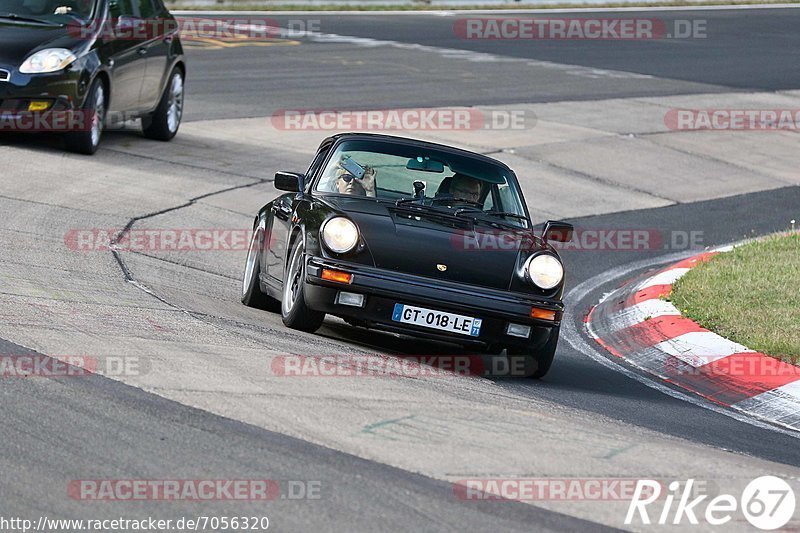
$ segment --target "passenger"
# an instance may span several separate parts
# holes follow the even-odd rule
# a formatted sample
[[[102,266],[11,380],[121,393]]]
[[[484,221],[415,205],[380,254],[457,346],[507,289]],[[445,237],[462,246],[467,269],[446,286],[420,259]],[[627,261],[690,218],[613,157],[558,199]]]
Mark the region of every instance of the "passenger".
[[[481,182],[478,180],[463,174],[458,173],[452,176],[449,192],[456,199],[462,199],[472,202],[479,203],[482,190]]]

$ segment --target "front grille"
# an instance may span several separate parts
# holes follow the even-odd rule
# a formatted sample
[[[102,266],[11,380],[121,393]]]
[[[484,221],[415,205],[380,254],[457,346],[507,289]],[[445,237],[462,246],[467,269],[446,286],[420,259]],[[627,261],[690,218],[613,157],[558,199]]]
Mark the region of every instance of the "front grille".
[[[10,77],[10,73],[9,71],[4,69],[0,69],[0,81],[8,81]]]

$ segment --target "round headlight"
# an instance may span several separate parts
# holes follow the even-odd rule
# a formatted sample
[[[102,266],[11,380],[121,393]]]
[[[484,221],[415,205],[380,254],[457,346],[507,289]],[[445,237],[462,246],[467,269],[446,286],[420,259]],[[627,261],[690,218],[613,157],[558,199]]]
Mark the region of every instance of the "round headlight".
[[[36,52],[25,60],[19,69],[22,74],[34,74],[55,72],[65,68],[77,59],[73,52],[67,49],[59,48],[52,48]]]
[[[548,290],[557,287],[563,279],[564,275],[563,267],[560,261],[552,255],[548,254],[540,254],[529,260],[527,264],[527,271],[529,279],[537,286],[542,289]]]
[[[354,249],[358,242],[359,234],[357,227],[351,220],[343,217],[334,217],[327,221],[322,228],[322,237],[325,244],[330,250],[336,253],[345,253]]]

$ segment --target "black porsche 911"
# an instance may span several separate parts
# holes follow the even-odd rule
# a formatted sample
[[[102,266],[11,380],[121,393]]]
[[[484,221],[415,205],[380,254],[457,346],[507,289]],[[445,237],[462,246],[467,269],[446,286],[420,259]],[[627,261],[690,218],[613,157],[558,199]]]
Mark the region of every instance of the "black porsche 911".
[[[288,192],[265,205],[256,216],[242,284],[242,302],[252,307],[280,309],[285,326],[311,333],[320,327],[326,314],[341,317],[352,324],[459,344],[466,348],[526,357],[531,377],[543,377],[550,368],[555,353],[563,310],[564,272],[560,256],[548,241],[570,241],[572,225],[551,221],[546,223],[541,237],[536,235],[515,173],[504,164],[488,157],[445,146],[397,137],[369,134],[340,134],[324,140],[306,173],[278,172],[275,176],[275,188]]]
[[[67,148],[80,153],[92,154],[97,150],[107,117],[141,118],[145,137],[165,141],[174,138],[181,123],[184,101],[185,64],[177,24],[161,0],[0,0],[0,131],[12,132],[46,131],[64,132]]]

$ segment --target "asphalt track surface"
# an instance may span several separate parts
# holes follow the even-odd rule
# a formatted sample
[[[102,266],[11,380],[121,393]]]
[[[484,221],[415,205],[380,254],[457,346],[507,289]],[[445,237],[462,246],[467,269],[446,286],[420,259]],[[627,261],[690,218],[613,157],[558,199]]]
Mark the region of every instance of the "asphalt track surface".
[[[461,38],[454,29],[457,20],[488,15],[429,16],[372,14],[341,17],[314,14],[282,15],[232,15],[234,19],[275,20],[283,27],[311,28],[325,35],[356,38],[351,46],[328,54],[324,47],[281,46],[264,53],[245,53],[241,49],[231,48],[193,57],[191,92],[195,102],[189,105],[187,119],[264,116],[280,109],[370,109],[390,107],[481,105],[743,91],[776,91],[800,87],[800,71],[794,67],[800,59],[800,9],[762,10],[739,11],[699,10],[548,15],[557,18],[614,17],[655,19],[672,29],[676,20],[704,23],[704,38],[629,41],[609,40],[494,40]],[[454,68],[447,53],[453,50],[490,55],[472,69]],[[637,74],[641,77],[585,73],[586,76],[564,76],[564,70],[541,62]],[[367,59],[360,56],[369,39],[391,44],[374,48]],[[398,48],[398,44],[428,46],[440,53]]]
[[[236,504],[238,515],[268,514],[284,531],[414,531],[471,530],[483,531],[600,530],[600,525],[522,503],[465,504],[454,498],[450,484],[213,414],[98,376],[87,379],[5,380],[0,388],[0,438],[5,444],[0,459],[0,500],[4,516],[117,517],[121,508],[76,502],[64,496],[66,484],[73,479],[154,479],[169,471],[171,477],[251,478],[258,472],[272,479],[317,479],[325,488],[319,501],[274,501],[267,510],[256,504]],[[533,43],[529,45],[464,41],[452,36],[452,18],[401,16],[321,17],[323,32],[562,63],[655,76],[582,78],[566,84],[560,71],[547,66],[487,61],[476,76],[451,77],[445,56],[390,46],[382,47],[367,80],[348,75],[348,62],[358,62],[361,45],[330,51],[322,44],[266,48],[280,54],[254,54],[252,48],[213,50],[190,48],[189,120],[266,116],[280,108],[355,108],[484,104],[758,90],[779,90],[800,88],[800,70],[785,65],[797,65],[800,37],[796,31],[800,10],[756,11],[745,12],[698,11],[656,14],[665,18],[707,18],[710,39],[681,42],[610,43],[606,45]],[[800,467],[800,448],[792,436],[749,424],[668,395],[596,362],[563,337],[552,372],[542,381],[496,380],[497,399],[508,393],[602,417],[742,455]],[[703,231],[703,246],[714,246],[783,229],[800,204],[800,187],[789,188],[702,202],[583,218],[571,221],[586,227],[657,228],[663,231]],[[567,300],[569,312],[565,319],[579,327],[587,310],[608,290],[641,271],[667,262],[672,251],[564,252],[570,286],[597,279],[594,288],[581,300]],[[301,337],[282,338],[273,317],[268,328],[248,332],[278,343],[295,342],[312,352],[325,342],[391,353],[409,353],[407,341],[386,335],[370,335],[332,323],[321,330],[318,342]],[[123,507],[126,514],[169,517],[230,514],[231,506],[223,501],[203,505],[144,502]],[[253,315],[243,307],[226,306],[217,325],[222,329],[251,322]],[[184,269],[185,284],[200,295],[205,273]],[[190,311],[200,297],[173,294],[166,297]],[[48,147],[25,140],[18,147],[35,157]],[[0,352],[18,354],[27,350],[3,340]],[[425,342],[415,346],[423,353],[435,353],[437,346]],[[179,216],[187,226],[197,225],[189,211]],[[617,278],[605,275],[617,268]]]

